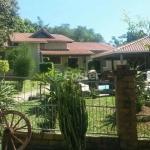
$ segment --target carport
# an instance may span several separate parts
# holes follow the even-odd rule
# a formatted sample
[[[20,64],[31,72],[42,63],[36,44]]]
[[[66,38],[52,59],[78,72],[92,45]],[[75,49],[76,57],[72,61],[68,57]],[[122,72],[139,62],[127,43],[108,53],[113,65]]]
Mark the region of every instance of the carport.
[[[111,67],[110,65],[109,70],[114,70],[115,68],[116,62],[120,64],[126,63],[125,62],[125,61],[130,59],[131,60],[141,61],[143,62],[145,67],[143,68],[146,70],[150,69],[150,53],[149,49],[150,41],[150,37],[148,36],[145,37],[130,43],[128,43],[124,45],[117,47],[112,50],[103,53],[99,53],[92,56],[92,59],[96,59],[100,60],[101,64],[101,72],[103,72],[103,60],[106,60],[111,62]]]

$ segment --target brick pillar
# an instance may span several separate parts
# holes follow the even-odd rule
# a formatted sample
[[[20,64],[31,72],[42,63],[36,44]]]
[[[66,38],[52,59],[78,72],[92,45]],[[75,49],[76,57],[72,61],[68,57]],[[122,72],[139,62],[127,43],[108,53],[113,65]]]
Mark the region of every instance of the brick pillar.
[[[136,99],[135,84],[134,80],[136,72],[135,70],[129,70],[129,66],[127,65],[117,65],[115,72],[114,70],[113,72],[115,80],[115,88],[116,106],[116,111],[117,127],[117,131],[118,137],[120,141],[120,146],[121,150],[137,150],[138,145],[137,138],[137,134],[136,111]]]

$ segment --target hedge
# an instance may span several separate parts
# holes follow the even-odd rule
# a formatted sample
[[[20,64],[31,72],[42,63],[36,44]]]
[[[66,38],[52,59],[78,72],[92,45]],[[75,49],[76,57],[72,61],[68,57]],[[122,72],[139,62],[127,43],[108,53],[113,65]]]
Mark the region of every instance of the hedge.
[[[48,68],[53,69],[54,69],[54,64],[51,62],[44,62],[40,63],[39,67],[40,65],[40,72],[43,73],[47,72],[48,70]]]

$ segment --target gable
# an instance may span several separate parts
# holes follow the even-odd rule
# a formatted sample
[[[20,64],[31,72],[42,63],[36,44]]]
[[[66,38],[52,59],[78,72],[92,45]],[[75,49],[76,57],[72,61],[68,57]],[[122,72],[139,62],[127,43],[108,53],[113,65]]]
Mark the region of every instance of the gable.
[[[42,28],[42,29],[38,31],[31,36],[31,38],[54,38],[49,32]]]
[[[52,38],[50,36],[44,33],[39,33],[37,34],[33,37],[31,38]]]

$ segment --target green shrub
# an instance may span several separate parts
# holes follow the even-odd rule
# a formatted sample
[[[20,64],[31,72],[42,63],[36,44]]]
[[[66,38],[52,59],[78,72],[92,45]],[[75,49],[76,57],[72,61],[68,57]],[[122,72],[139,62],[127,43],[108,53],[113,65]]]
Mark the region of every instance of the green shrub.
[[[135,82],[136,98],[136,108],[137,114],[140,110],[141,112],[141,109],[148,97],[148,92],[145,88],[145,81],[144,77],[146,74],[146,72],[145,71],[141,71],[142,69],[143,64],[140,62],[136,63],[138,62],[132,62],[134,63],[130,64],[130,69],[132,70],[136,70],[137,72],[137,74],[135,76]]]
[[[16,61],[14,67],[14,75],[15,75],[19,77],[27,77],[31,75],[33,68],[33,62],[31,58],[27,56],[20,56]],[[23,86],[23,83],[24,79],[22,78],[18,78],[18,88],[17,90],[21,91]]]
[[[94,69],[94,65],[93,60],[88,60],[88,70],[90,70]]]
[[[49,62],[50,61],[49,57],[43,57],[43,61],[45,62]]]
[[[11,85],[6,84],[5,80],[1,80],[0,83],[0,105],[5,105],[6,107],[6,105],[14,103],[14,101],[12,97],[15,91],[13,86]]]
[[[98,60],[89,60],[88,63],[88,70],[92,70],[93,69],[97,71],[98,72],[99,71],[101,66],[100,65],[100,61]]]
[[[27,77],[31,75],[33,68],[33,62],[31,58],[27,56],[22,56],[24,57],[20,57],[16,60],[14,68],[14,75],[21,77]]]
[[[9,68],[9,64],[7,60],[0,60],[0,73],[6,74],[4,73],[8,72]]]
[[[41,73],[45,73],[48,72],[48,69],[54,69],[54,64],[51,62],[44,62],[40,63],[40,71]]]

